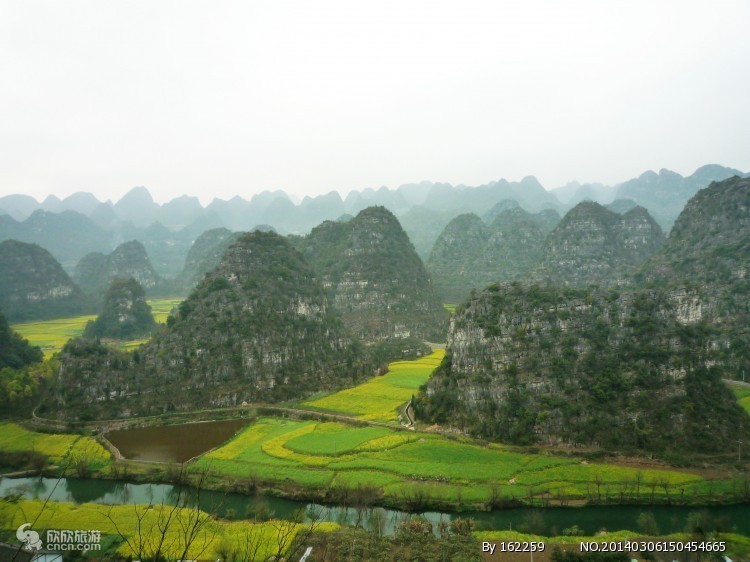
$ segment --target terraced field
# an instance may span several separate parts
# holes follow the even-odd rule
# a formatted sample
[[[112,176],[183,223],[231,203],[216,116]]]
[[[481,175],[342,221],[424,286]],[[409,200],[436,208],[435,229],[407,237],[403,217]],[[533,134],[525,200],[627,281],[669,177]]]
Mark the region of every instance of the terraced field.
[[[13,329],[35,346],[42,348],[46,359],[61,350],[68,340],[75,337],[80,337],[83,333],[87,323],[96,319],[96,315],[85,315],[76,317],[18,324],[12,325]],[[147,301],[151,306],[155,318],[158,323],[165,323],[170,311],[182,301],[179,299],[156,299]],[[122,349],[128,350],[143,344],[148,340],[142,339],[133,341],[121,343],[118,347]]]
[[[248,478],[268,484],[292,483],[307,488],[353,489],[359,486],[370,487],[395,503],[429,499],[445,503],[480,503],[500,500],[542,498],[603,499],[607,497],[654,498],[684,494],[702,494],[710,485],[714,494],[731,485],[725,481],[710,483],[695,474],[674,470],[638,469],[614,465],[582,462],[580,459],[542,454],[525,454],[500,445],[480,446],[466,439],[376,427],[356,427],[331,422],[293,421],[274,418],[261,418],[225,445],[199,459],[196,465],[224,478],[243,479]]]
[[[14,423],[0,423],[0,452],[38,452],[48,457],[51,463],[61,466],[67,465],[69,461],[73,463],[78,459],[85,459],[92,470],[98,470],[110,463],[110,453],[91,437],[71,434],[49,434],[30,431]]]
[[[416,394],[420,386],[427,382],[431,374],[443,359],[445,351],[441,349],[417,360],[394,362],[389,365],[389,372],[383,376],[376,377],[361,385],[304,403],[305,406],[323,410],[339,412],[353,415],[365,420],[393,422],[398,419],[398,409],[411,399],[412,395]]]

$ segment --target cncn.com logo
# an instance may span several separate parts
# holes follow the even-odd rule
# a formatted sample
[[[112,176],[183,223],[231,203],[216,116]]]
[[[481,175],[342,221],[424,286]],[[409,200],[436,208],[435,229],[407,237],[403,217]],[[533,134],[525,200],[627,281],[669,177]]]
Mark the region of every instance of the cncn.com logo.
[[[97,551],[101,549],[101,544],[75,543],[47,543],[47,550],[56,551],[86,551],[95,550]]]
[[[101,550],[101,533],[97,530],[47,530],[45,538],[46,540],[46,550],[51,551],[80,551]],[[16,534],[18,540],[24,543],[22,548],[28,550],[35,550],[40,551],[43,547],[43,542],[37,532],[30,529],[31,524],[25,523],[18,528]]]

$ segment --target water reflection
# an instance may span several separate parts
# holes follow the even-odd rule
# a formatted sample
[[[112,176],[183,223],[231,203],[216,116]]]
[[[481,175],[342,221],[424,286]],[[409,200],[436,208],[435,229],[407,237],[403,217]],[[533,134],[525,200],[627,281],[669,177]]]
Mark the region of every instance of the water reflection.
[[[270,518],[293,519],[298,510],[303,509],[308,522],[313,516],[318,520],[358,526],[374,532],[392,534],[400,521],[415,516],[410,513],[376,507],[367,509],[348,506],[332,506],[288,500],[259,495],[227,494],[202,490],[199,499],[193,489],[165,484],[143,484],[89,479],[5,478],[0,481],[0,496],[19,495],[25,498],[81,503],[92,502],[106,504],[170,504],[184,500],[190,505],[199,504],[202,509],[224,518],[265,520]],[[612,531],[624,529],[637,530],[642,529],[644,512],[661,533],[680,532],[693,523],[707,528],[750,535],[750,505],[743,505],[700,507],[668,506],[613,506],[574,508],[526,508],[479,512],[453,513],[425,512],[418,515],[431,522],[436,532],[441,524],[449,524],[454,517],[473,518],[479,529],[507,529],[522,530],[545,535],[559,535],[576,528],[582,534],[593,534],[603,529]]]

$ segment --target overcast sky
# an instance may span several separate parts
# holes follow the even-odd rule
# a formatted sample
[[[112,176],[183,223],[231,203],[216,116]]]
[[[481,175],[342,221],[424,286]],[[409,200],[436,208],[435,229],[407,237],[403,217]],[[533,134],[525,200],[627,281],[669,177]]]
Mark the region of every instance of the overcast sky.
[[[649,169],[669,168],[686,175],[704,163],[719,163],[750,172],[750,1],[462,1],[357,0],[204,2],[11,0],[0,3],[0,195],[27,193],[40,199],[51,193],[62,197],[81,189],[115,201],[134,185],[145,185],[160,203],[182,194],[198,195],[202,202],[280,188],[299,196],[429,180],[476,185],[504,177],[512,181],[533,174],[549,189],[574,180],[617,183]]]

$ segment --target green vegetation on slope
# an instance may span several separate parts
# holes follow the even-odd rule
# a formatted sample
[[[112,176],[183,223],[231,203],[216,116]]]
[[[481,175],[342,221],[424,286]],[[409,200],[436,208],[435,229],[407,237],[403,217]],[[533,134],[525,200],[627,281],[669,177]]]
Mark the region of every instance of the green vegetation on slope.
[[[0,369],[0,412],[3,417],[19,416],[24,418],[28,417],[29,413],[38,402],[42,388],[58,371],[60,364],[57,360],[52,359],[42,362],[34,363],[18,369],[6,368]]]
[[[338,392],[334,394],[306,402],[304,405],[316,408],[355,415],[361,419],[388,422],[396,421],[400,412],[396,410],[408,401],[429,378],[444,356],[444,350],[437,350],[429,355],[416,360],[394,362],[389,365],[389,370],[385,375],[376,377],[358,386]]]
[[[157,326],[151,311],[151,307],[147,304],[143,287],[134,278],[128,279],[114,279],[110,284],[105,296],[102,311],[95,321],[87,325],[83,337],[94,338],[112,338],[120,340],[128,340],[149,335]]]
[[[30,364],[42,361],[43,357],[42,352],[36,347],[31,346],[28,340],[23,338],[20,334],[11,329],[4,315],[0,311],[0,369],[10,368],[13,369],[18,369]]]

